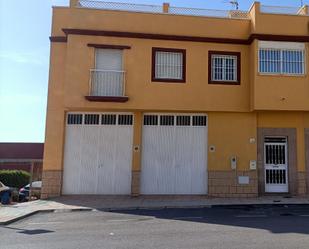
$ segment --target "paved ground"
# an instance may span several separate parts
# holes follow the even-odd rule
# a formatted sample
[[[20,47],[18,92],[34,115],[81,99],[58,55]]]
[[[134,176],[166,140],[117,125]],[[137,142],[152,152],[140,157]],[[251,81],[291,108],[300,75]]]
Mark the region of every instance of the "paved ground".
[[[141,248],[152,249],[222,249],[308,249],[309,241],[309,208],[304,206],[292,206],[288,207],[284,206],[253,208],[253,206],[189,209],[133,210],[113,212],[92,211],[88,212],[54,213],[38,214],[5,227],[0,227],[0,249],[11,249],[28,248],[35,249],[82,249],[89,248],[112,249],[137,249]]]
[[[120,209],[153,208],[172,207],[201,207],[217,205],[236,205],[240,204],[244,205],[287,204],[305,204],[309,205],[309,197],[296,197],[290,198],[269,196],[254,198],[210,198],[206,196],[142,196],[138,197],[122,196],[62,196],[49,200],[40,200],[27,203],[22,203],[14,205],[2,206],[0,204],[0,225],[7,224],[13,221],[40,211],[61,210],[101,209],[99,210]]]

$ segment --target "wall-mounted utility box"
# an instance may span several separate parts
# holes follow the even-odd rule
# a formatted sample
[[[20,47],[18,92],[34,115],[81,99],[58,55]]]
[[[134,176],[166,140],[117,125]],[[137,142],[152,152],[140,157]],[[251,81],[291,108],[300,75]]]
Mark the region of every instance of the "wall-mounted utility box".
[[[250,168],[250,170],[256,170],[257,166],[256,160],[250,160],[249,166]]]

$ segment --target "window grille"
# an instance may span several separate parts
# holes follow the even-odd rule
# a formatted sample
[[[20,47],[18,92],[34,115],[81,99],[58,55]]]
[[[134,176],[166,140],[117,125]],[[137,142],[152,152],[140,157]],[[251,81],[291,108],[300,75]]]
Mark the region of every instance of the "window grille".
[[[174,116],[172,115],[164,115],[160,116],[160,125],[163,126],[173,126],[174,124]]]
[[[212,81],[227,81],[236,82],[237,80],[237,56],[231,55],[225,55],[213,54],[211,58],[212,58]]]
[[[155,78],[158,79],[169,79],[182,80],[183,78],[183,53],[179,52],[174,52],[156,51],[155,54]]]
[[[67,124],[72,125],[78,124],[82,124],[82,120],[83,116],[82,114],[68,114],[67,123]]]
[[[158,125],[158,116],[156,115],[145,115],[144,118],[144,125]]]
[[[193,119],[193,126],[206,126],[207,124],[207,117],[205,116],[194,116],[192,117]]]
[[[118,118],[118,125],[132,125],[133,123],[133,116],[131,115],[119,115]]]
[[[100,118],[99,114],[85,114],[85,119],[84,123],[90,125],[98,125],[99,123],[99,116]]]
[[[176,119],[176,125],[179,126],[190,126],[190,122],[191,118],[190,116],[177,116]]]
[[[116,123],[116,115],[114,114],[106,114],[102,115],[102,117],[101,124],[104,125],[115,125]]]
[[[298,49],[281,49],[263,48],[259,50],[259,73],[286,74],[294,74],[299,75],[304,74],[305,68],[304,54],[304,50]]]

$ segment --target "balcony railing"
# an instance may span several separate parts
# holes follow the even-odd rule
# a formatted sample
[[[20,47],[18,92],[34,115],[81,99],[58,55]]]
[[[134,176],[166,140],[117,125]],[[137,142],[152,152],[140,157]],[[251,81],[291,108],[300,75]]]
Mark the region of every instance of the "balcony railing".
[[[157,5],[135,4],[131,3],[111,2],[100,1],[86,0],[79,0],[77,7],[82,8],[86,8],[108,10],[114,10],[134,12],[138,12],[158,14],[162,13],[166,14],[175,15],[200,16],[205,17],[230,18],[243,19],[248,19],[248,11],[232,10],[222,10],[206,9],[192,8],[188,8],[168,6],[165,10],[163,6]]]
[[[90,72],[90,96],[97,96],[116,97],[120,97],[125,96],[125,71],[109,70],[91,69]]]
[[[280,14],[297,15],[308,15],[307,10],[304,9],[304,5],[303,7],[282,6],[275,6],[261,5],[260,10],[262,13],[275,14]]]

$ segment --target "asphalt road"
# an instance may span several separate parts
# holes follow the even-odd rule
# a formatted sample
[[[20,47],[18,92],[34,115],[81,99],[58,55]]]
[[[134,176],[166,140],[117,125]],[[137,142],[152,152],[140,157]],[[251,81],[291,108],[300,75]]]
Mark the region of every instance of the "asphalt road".
[[[258,208],[246,207],[222,208],[182,209],[141,210],[114,212],[105,212],[97,211],[87,212],[53,213],[39,214],[7,226],[0,227],[0,249],[90,249],[94,248],[107,249],[168,249],[172,248],[179,249],[217,249],[221,248],[232,249],[309,249],[309,207],[294,206],[288,207],[277,207]]]

